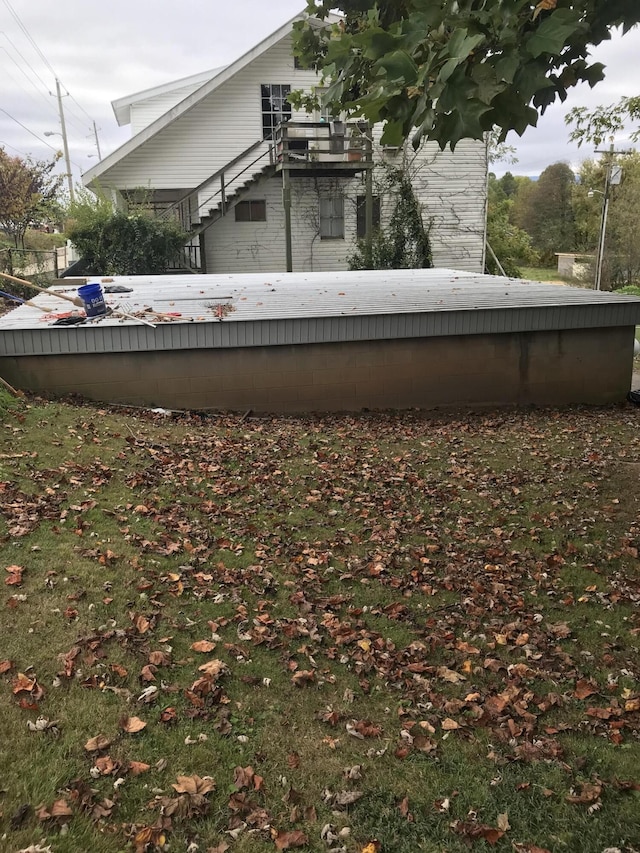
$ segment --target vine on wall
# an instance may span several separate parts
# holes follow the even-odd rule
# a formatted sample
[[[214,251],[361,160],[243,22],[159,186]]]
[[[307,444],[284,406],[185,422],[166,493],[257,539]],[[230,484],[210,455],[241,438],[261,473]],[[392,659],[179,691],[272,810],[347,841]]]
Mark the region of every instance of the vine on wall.
[[[376,269],[404,269],[429,268],[433,267],[431,246],[428,229],[424,225],[421,206],[415,194],[410,176],[402,169],[387,167],[386,191],[394,198],[393,207],[388,226],[377,228],[370,237],[357,241],[355,252],[348,258],[349,270]]]

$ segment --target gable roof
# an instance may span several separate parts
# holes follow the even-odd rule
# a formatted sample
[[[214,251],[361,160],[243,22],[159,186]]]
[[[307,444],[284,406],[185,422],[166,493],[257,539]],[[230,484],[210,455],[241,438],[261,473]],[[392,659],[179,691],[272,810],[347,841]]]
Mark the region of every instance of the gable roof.
[[[176,91],[191,86],[199,86],[210,80],[227,67],[221,66],[217,68],[168,82],[112,101],[112,108],[119,126],[123,126],[129,124],[131,120],[131,106],[136,103]]]
[[[306,17],[305,13],[299,13],[282,26],[235,61],[221,70],[218,74],[165,113],[82,175],[85,186],[102,175],[124,158],[174,122],[223,84],[276,44],[290,33],[294,22]]]

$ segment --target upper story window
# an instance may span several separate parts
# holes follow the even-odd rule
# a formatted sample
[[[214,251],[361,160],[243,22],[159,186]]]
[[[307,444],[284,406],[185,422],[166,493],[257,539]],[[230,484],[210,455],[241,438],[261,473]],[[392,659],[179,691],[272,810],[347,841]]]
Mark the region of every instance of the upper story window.
[[[268,139],[272,138],[275,127],[281,122],[288,121],[291,117],[292,111],[291,104],[286,100],[291,91],[291,86],[288,84],[261,84],[262,119],[263,139]]]

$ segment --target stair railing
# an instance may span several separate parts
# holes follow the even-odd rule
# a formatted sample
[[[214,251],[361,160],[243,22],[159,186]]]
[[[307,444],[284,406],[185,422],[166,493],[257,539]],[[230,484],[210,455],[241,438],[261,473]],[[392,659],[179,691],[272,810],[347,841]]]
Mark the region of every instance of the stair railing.
[[[220,188],[202,203],[198,205],[198,210],[220,194],[222,203],[221,205],[223,216],[226,209],[227,190],[238,178],[244,174],[253,166],[265,157],[269,157],[269,163],[273,166],[274,160],[273,144],[269,144],[269,148],[250,162],[227,183],[225,181],[226,174],[238,163],[253,152],[257,148],[266,140],[258,140],[222,167],[208,177],[195,188],[191,190],[173,203],[160,214],[160,218],[169,218],[186,202],[195,197],[208,185],[219,178],[220,182]]]

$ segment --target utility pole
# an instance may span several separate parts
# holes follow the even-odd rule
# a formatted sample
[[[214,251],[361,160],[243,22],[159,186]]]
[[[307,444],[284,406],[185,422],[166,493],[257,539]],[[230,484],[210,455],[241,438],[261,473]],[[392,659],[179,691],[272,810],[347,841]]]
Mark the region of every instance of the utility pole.
[[[63,144],[63,148],[66,166],[69,192],[71,202],[75,201],[73,185],[73,178],[69,153],[67,137],[65,120],[62,102],[61,86],[59,81],[56,77],[56,89],[61,127]]]
[[[91,123],[93,123],[93,129],[99,162],[101,159],[101,153],[98,134],[96,126],[95,120]]]
[[[601,290],[602,270],[604,255],[607,222],[611,188],[612,186],[620,183],[621,173],[621,169],[615,166],[614,157],[618,155],[629,155],[632,151],[615,151],[614,144],[612,141],[608,150],[596,150],[595,153],[606,155],[607,159],[605,167],[605,186],[598,243],[596,261],[595,290]]]

